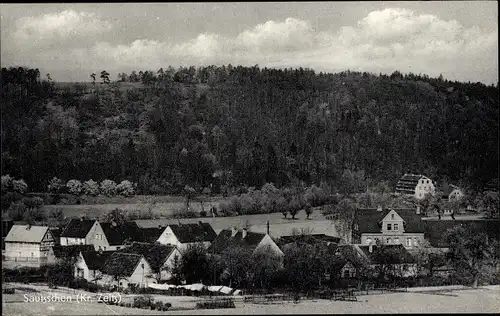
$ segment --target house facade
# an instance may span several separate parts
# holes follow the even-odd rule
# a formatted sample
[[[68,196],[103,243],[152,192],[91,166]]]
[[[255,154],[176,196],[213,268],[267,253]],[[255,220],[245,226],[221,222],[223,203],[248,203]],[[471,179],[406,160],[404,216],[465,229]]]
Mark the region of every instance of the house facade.
[[[124,248],[128,245],[135,241],[142,241],[142,233],[139,227],[134,221],[130,222],[119,223],[111,222],[104,222],[100,224],[104,233],[104,237],[107,242],[103,250],[116,251]]]
[[[158,239],[157,242],[164,245],[171,245],[176,246],[179,251],[183,252],[191,245],[200,244],[201,242],[206,249],[210,247],[211,243],[216,239],[217,235],[212,227],[209,223],[204,223],[201,222],[197,223],[172,225],[168,225]]]
[[[74,274],[75,278],[82,278],[90,282],[96,282],[100,279],[102,275],[101,271],[105,263],[114,252],[110,251],[98,251],[92,250],[90,251],[82,251],[78,254],[77,259],[75,263],[74,270]]]
[[[152,270],[148,262],[142,255],[128,253],[114,252],[104,264],[102,268],[102,273],[97,283],[103,285],[124,288],[131,286],[142,287],[146,287],[150,284],[157,283]]]
[[[405,174],[398,182],[396,186],[396,193],[401,194],[411,195],[418,199],[422,199],[428,194],[434,195],[436,192],[436,183],[429,178],[423,175],[409,174]]]
[[[400,244],[409,249],[416,247],[424,241],[424,230],[421,214],[417,214],[417,210],[413,209],[385,209],[380,208],[376,209],[356,209],[353,227],[353,240],[362,245],[379,244],[398,245]]]
[[[284,256],[283,252],[274,241],[269,234],[250,232],[245,229],[239,230],[234,228],[222,230],[214,241],[212,246],[208,250],[209,253],[221,254],[226,248],[233,246],[238,246],[246,248],[252,251],[253,254],[260,252],[271,254],[281,258]]]
[[[10,268],[26,266],[27,267],[38,267],[50,264],[49,257],[51,247],[55,245],[55,240],[50,231],[49,227],[45,226],[15,225],[11,227],[5,239],[5,249],[4,260],[5,266]]]
[[[95,220],[81,219],[71,219],[69,223],[64,228],[60,235],[60,246],[79,245],[93,245],[96,250],[100,249],[105,250],[109,247],[109,243],[99,222]]]

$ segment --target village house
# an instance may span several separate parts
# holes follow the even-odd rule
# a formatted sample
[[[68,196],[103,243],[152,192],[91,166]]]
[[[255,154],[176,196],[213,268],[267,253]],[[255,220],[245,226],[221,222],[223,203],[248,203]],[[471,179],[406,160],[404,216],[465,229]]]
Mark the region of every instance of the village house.
[[[268,233],[262,233],[250,232],[246,229],[238,230],[235,228],[223,230],[218,234],[212,245],[208,250],[209,253],[220,254],[226,249],[232,246],[237,246],[245,248],[249,250],[253,253],[262,252],[273,254],[281,258],[285,255]]]
[[[330,246],[331,251],[334,255],[334,259],[332,262],[332,267],[333,269],[329,272],[333,274],[335,279],[345,279],[354,278],[358,277],[361,272],[369,263],[366,257],[361,250],[358,245],[347,244],[345,245],[334,245]]]
[[[38,267],[49,264],[49,254],[51,247],[55,245],[55,241],[50,231],[49,227],[45,226],[17,225],[13,225],[9,231],[5,239],[5,250],[4,259],[5,267],[19,267],[23,266],[32,267]]]
[[[424,241],[424,229],[422,219],[419,209],[383,209],[380,207],[376,209],[356,209],[353,224],[353,238],[354,242],[364,245],[375,244],[401,244],[406,248],[410,249],[419,245]]]
[[[171,270],[174,264],[175,256],[179,259],[181,258],[181,254],[175,246],[156,243],[133,242],[131,245],[124,248],[119,252],[136,254],[144,256],[144,257],[151,267],[153,274],[157,281],[163,281],[168,280],[172,277]]]
[[[104,233],[103,229],[98,221],[80,218],[81,219],[71,219],[70,221],[64,228],[60,235],[60,245],[64,246],[75,245],[94,245],[96,250],[101,249],[105,250],[108,245],[108,242]]]
[[[421,175],[409,174],[405,174],[398,182],[396,186],[396,193],[400,194],[411,195],[418,199],[423,199],[426,194],[434,195],[436,190],[436,185],[432,180],[425,176]]]
[[[102,229],[107,243],[103,250],[107,250],[111,251],[115,250],[119,250],[129,245],[134,241],[143,241],[143,236],[141,231],[138,225],[133,221],[121,223],[111,222],[105,222],[101,223]]]
[[[418,270],[417,267],[417,263],[414,257],[401,245],[375,245],[371,244],[369,245],[363,245],[359,246],[368,260],[373,274],[374,276],[378,276],[382,273],[391,274],[394,276],[403,277],[409,277],[416,276]]]
[[[158,283],[154,277],[154,273],[151,267],[143,255],[130,253],[114,252],[103,265],[101,270],[102,274],[97,282],[98,284],[122,288],[126,288],[130,286],[141,287],[147,287],[148,285]]]
[[[74,270],[74,274],[75,278],[82,278],[90,282],[97,282],[100,278],[102,274],[101,271],[105,263],[108,259],[115,251],[96,251],[93,249],[89,251],[81,251],[78,255],[75,264]]]
[[[168,225],[160,236],[157,241],[162,244],[167,245],[175,245],[181,252],[187,249],[189,245],[192,245],[202,243],[206,249],[208,248],[217,236],[217,234],[209,223],[204,223],[200,221],[199,223],[181,224],[176,225],[172,224]]]
[[[68,259],[77,258],[81,252],[93,251],[95,249],[93,245],[72,245],[68,246],[54,245],[51,249],[49,257],[49,261],[54,264],[62,262]]]

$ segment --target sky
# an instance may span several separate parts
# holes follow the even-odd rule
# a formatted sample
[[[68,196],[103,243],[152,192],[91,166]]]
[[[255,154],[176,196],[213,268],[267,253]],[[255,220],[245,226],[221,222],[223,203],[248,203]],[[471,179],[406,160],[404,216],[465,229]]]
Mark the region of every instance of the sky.
[[[90,74],[106,69],[115,80],[118,73],[134,70],[156,70],[170,66],[237,65],[283,68],[293,67],[312,68],[318,72],[363,71],[375,73],[410,72],[444,77],[451,80],[491,83],[498,83],[498,5],[496,1],[444,1],[345,2],[201,3],[110,3],[6,4],[0,4],[1,28],[1,67],[22,66],[41,69],[42,74],[49,73],[55,81],[90,81]]]

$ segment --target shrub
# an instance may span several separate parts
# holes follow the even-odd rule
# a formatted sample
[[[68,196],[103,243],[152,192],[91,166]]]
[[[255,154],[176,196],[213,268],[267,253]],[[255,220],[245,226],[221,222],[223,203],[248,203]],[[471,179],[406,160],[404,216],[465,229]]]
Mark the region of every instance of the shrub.
[[[234,300],[232,299],[219,299],[215,300],[206,302],[199,302],[196,304],[196,308],[199,309],[208,309],[229,308],[235,308]]]
[[[53,177],[49,182],[48,187],[47,185],[48,191],[48,192],[56,194],[61,193],[61,191],[64,185],[62,181],[58,178],[57,177]]]
[[[207,217],[207,211],[203,210],[201,211],[200,212],[200,217]]]
[[[13,288],[4,288],[2,292],[4,294],[15,294],[15,289]]]
[[[7,213],[10,219],[15,221],[18,220],[23,220],[24,214],[26,212],[27,208],[25,204],[21,202],[15,202],[17,203],[12,203],[9,207],[7,211]]]
[[[135,194],[135,187],[133,183],[127,180],[125,180],[116,186],[116,192],[121,195],[127,197],[134,196]]]
[[[70,194],[79,195],[82,193],[83,188],[82,183],[78,180],[76,180],[72,179],[74,180],[69,180],[66,185],[67,189]]]
[[[12,186],[13,178],[9,175],[2,175],[1,178],[1,190],[2,194],[11,190],[12,190]]]
[[[100,187],[101,193],[108,196],[114,196],[116,192],[116,189],[117,187],[115,182],[111,180],[107,179],[101,182]]]
[[[26,193],[28,189],[28,184],[27,186],[26,182],[22,179],[18,180],[13,180],[12,183],[12,187],[13,191],[18,193],[22,194]]]
[[[91,179],[83,183],[83,190],[84,194],[92,196],[97,196],[99,193],[99,184]]]

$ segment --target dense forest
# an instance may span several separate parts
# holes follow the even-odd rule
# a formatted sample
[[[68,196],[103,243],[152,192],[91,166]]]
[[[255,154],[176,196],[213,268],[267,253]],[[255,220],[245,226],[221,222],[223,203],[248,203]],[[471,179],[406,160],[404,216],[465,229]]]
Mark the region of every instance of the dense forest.
[[[245,186],[258,188],[267,183],[274,183],[277,187],[290,186],[302,182],[308,185],[324,183],[335,189],[346,174],[373,183],[384,180],[392,184],[404,173],[422,173],[437,180],[445,180],[478,189],[498,180],[499,133],[498,128],[499,103],[498,86],[470,83],[454,82],[439,78],[395,72],[390,75],[353,72],[331,73],[317,73],[309,69],[271,69],[270,68],[221,66],[172,68],[118,74],[118,81],[110,82],[108,72],[101,72],[102,83],[89,73],[90,84],[66,84],[55,82],[47,75],[43,81],[38,70],[19,67],[1,70],[1,111],[2,173],[26,180],[31,191],[46,191],[49,180],[56,176],[61,179],[135,181],[141,193],[177,193],[188,184],[200,192],[206,187],[216,192],[223,188]]]

